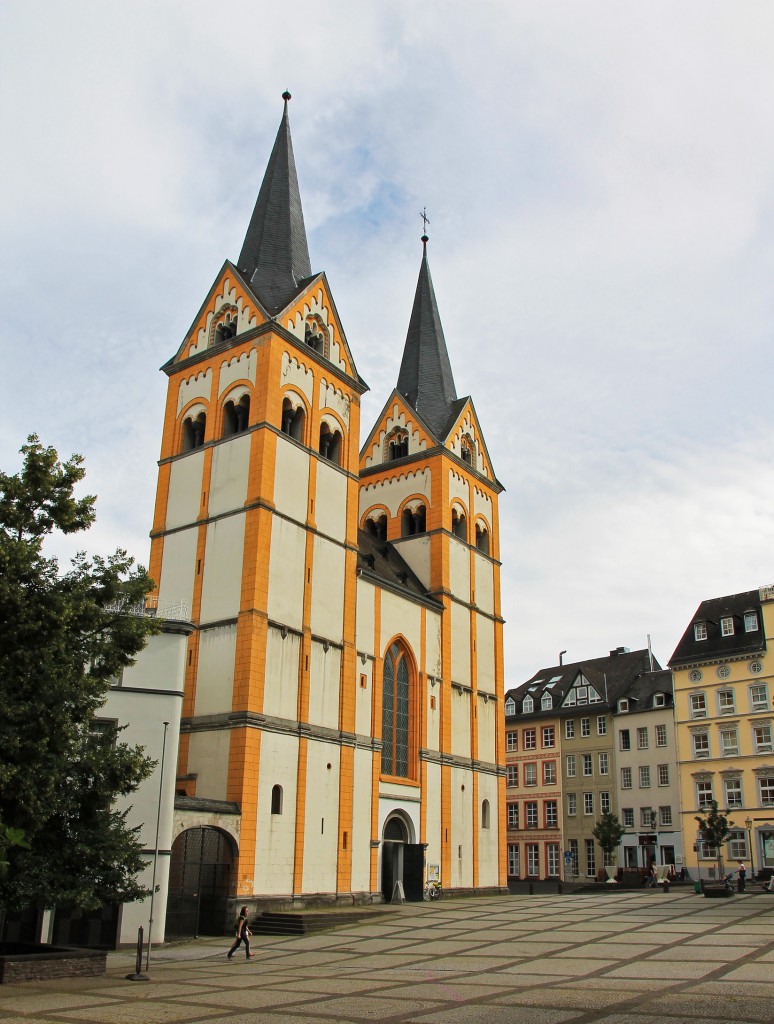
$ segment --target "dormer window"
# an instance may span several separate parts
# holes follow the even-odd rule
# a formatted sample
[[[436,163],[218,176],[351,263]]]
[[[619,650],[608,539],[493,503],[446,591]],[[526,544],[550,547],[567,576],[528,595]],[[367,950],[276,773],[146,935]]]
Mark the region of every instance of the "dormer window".
[[[526,714],[532,713],[534,708],[534,704],[532,696],[526,696],[523,700],[522,708],[522,712]]]
[[[553,705],[553,700],[551,694],[545,692],[541,700],[541,710],[548,710],[552,709]]]
[[[744,628],[745,632],[752,632],[758,630],[758,622],[757,613],[754,611],[748,611],[744,613]]]
[[[661,708],[665,707],[666,702],[665,695],[661,693],[654,694],[654,707]]]
[[[627,698],[621,698],[618,703],[618,711],[622,713],[624,712],[628,712],[629,708],[629,702]]]
[[[516,711],[516,707],[515,702],[511,697],[505,703],[505,712],[506,716],[510,716],[514,715]]]
[[[708,636],[706,622],[698,622],[694,624],[694,636],[696,641],[702,641],[707,640]]]
[[[725,616],[720,619],[721,631],[721,636],[730,636],[734,634],[734,624],[732,616]]]

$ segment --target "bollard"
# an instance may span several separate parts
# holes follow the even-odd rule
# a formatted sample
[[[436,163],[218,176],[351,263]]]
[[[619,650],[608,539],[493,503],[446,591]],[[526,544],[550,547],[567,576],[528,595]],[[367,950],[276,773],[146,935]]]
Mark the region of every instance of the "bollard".
[[[663,892],[665,893],[669,893],[670,888],[669,881],[665,879],[663,885]]]
[[[138,933],[136,957],[136,969],[134,974],[130,974],[126,976],[127,980],[133,981],[150,982],[150,976],[142,972],[143,939],[144,931],[142,925],[138,929]]]

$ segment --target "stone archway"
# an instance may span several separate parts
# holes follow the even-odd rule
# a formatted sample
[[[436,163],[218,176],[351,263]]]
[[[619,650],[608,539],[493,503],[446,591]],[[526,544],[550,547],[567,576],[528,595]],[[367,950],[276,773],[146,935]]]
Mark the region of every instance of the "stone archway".
[[[235,852],[234,843],[230,836],[215,827],[192,827],[179,834],[172,844],[165,935],[167,939],[199,935],[223,935],[227,929],[227,903],[230,892],[232,868]]]
[[[424,853],[425,845],[411,842],[413,830],[410,821],[398,812],[393,812],[385,821],[382,838],[381,890],[386,902],[391,902],[397,882],[402,882],[405,899],[414,901],[422,899],[422,893],[424,877]]]

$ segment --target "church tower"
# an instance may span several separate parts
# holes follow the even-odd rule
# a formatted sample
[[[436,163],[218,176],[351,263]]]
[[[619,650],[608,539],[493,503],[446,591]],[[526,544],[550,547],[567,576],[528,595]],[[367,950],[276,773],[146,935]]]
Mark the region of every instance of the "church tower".
[[[284,112],[238,260],[225,262],[177,352],[162,368],[169,380],[149,565],[163,605],[184,602],[196,627],[189,641],[180,740],[166,936],[222,931],[240,902],[257,909],[390,899],[401,882],[407,898],[420,898],[428,864],[438,871],[444,888],[495,889],[505,884],[504,835],[498,813],[503,757],[499,707],[503,690],[496,481],[470,398],[457,399],[425,252],[398,383],[362,453],[358,454],[360,397],[368,388],[359,376],[324,273],[312,273],[289,126],[287,92]]]

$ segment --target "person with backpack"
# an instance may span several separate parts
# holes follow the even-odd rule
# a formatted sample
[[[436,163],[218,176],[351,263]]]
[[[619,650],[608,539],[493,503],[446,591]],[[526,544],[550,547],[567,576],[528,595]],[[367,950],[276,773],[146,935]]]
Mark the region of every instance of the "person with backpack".
[[[244,942],[246,953],[246,959],[251,959],[256,955],[250,951],[249,939],[252,934],[248,926],[248,910],[247,906],[241,907],[239,915],[235,918],[234,925],[236,935],[236,939],[227,954],[227,959],[231,960],[234,953],[241,943]]]

